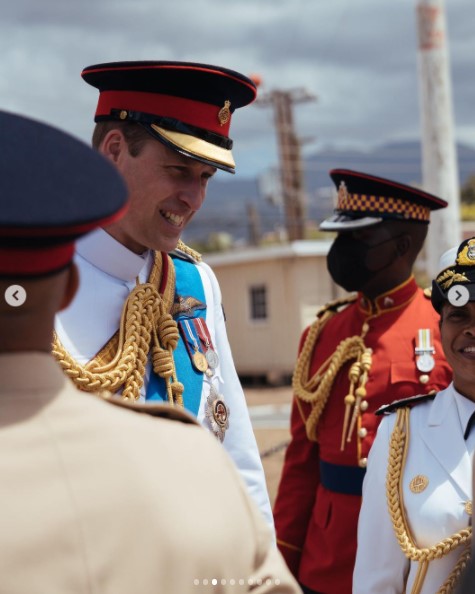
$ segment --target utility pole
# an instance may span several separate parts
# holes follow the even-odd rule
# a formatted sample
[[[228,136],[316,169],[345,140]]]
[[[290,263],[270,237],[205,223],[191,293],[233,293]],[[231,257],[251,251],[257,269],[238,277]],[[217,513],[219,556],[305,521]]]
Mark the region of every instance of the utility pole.
[[[426,261],[428,273],[432,279],[437,273],[440,256],[447,250],[459,244],[461,239],[459,182],[453,126],[452,102],[445,14],[443,0],[418,0],[417,7],[419,47],[420,97],[422,119],[422,169],[423,189],[448,201],[448,207],[432,214],[426,246]]]
[[[292,107],[294,103],[299,103],[317,99],[305,89],[299,88],[287,91],[279,90],[274,90],[259,96],[255,104],[263,106],[272,106],[274,110],[274,117],[277,135],[279,154],[281,183],[287,232],[287,240],[292,241],[305,238],[305,226],[306,204],[304,183],[303,166],[301,156],[301,142],[295,132]]]
[[[255,205],[251,203],[247,203],[247,218],[248,222],[249,244],[252,246],[258,246],[260,241],[261,234],[260,229],[260,223],[259,214]]]

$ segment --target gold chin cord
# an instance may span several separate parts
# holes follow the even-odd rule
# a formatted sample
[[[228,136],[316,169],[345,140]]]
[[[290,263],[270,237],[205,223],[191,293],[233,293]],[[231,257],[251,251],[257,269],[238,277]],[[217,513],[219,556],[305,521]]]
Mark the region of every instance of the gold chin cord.
[[[95,357],[84,366],[77,363],[65,349],[55,333],[53,340],[52,353],[66,374],[79,389],[90,392],[107,391],[114,393],[122,388],[122,398],[126,400],[137,400],[144,382],[145,370],[150,349],[152,350],[152,363],[154,372],[165,380],[169,403],[183,407],[183,396],[184,386],[177,378],[173,355],[179,339],[179,331],[176,323],[169,313],[173,304],[175,288],[175,271],[172,259],[168,255],[156,252],[153,266],[147,283],[137,284],[124,303],[119,329]],[[162,295],[157,290],[165,270],[167,274]],[[167,258],[167,262],[163,263],[163,258]]]
[[[292,381],[294,394],[301,400],[312,405],[312,410],[306,421],[306,431],[308,439],[312,441],[318,441],[317,427],[319,420],[327,402],[335,379],[343,366],[350,361],[354,361],[349,372],[350,386],[348,394],[345,398],[345,412],[341,443],[341,450],[343,450],[346,442],[350,441],[362,409],[361,404],[366,396],[365,386],[372,363],[372,350],[366,347],[364,343],[364,337],[368,330],[368,325],[364,323],[361,336],[355,336],[344,339],[338,346],[333,354],[324,362],[313,376],[309,380],[310,366],[313,352],[321,330],[334,313],[327,310],[310,328],[297,361]]]
[[[403,552],[408,559],[419,563],[411,594],[420,594],[430,561],[441,558],[460,546],[465,545],[459,558],[454,568],[436,594],[448,594],[454,591],[455,586],[470,557],[472,528],[469,527],[443,540],[429,548],[419,549],[416,545],[410,531],[405,512],[402,481],[409,443],[409,426],[410,410],[407,406],[398,410],[396,423],[390,439],[388,467],[386,481],[386,492],[388,508],[396,537]]]

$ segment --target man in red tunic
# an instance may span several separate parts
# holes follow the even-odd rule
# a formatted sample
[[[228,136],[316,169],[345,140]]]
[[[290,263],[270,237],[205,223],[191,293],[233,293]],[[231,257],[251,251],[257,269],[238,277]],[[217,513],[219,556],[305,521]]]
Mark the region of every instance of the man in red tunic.
[[[374,438],[379,420],[373,413],[384,403],[446,387],[451,380],[451,371],[444,358],[438,328],[438,317],[431,306],[430,295],[417,286],[412,270],[427,233],[430,211],[448,206],[446,202],[422,191],[399,183],[348,170],[334,170],[329,173],[338,189],[338,202],[335,215],[321,224],[321,230],[338,232],[327,258],[328,271],[336,283],[355,295],[325,306],[318,312],[316,321],[303,333],[293,379],[294,396],[291,420],[292,439],[287,451],[274,511],[278,544],[290,568],[308,594],[350,594],[356,547],[357,522],[361,501],[361,489],[368,453]]]

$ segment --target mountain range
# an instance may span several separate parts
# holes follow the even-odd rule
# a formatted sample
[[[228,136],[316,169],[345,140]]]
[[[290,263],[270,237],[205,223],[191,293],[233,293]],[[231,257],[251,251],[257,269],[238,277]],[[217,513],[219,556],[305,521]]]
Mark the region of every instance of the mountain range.
[[[328,174],[329,170],[336,168],[352,169],[414,185],[421,184],[422,169],[420,143],[416,141],[387,143],[368,151],[329,149],[322,149],[304,159],[305,188],[307,197],[306,212],[306,221],[314,221],[316,225],[333,211],[333,186]],[[190,243],[205,242],[211,233],[222,232],[230,234],[235,241],[245,243],[249,236],[248,210],[251,205],[256,212],[260,235],[285,227],[283,208],[274,195],[272,199],[264,196],[263,189],[269,193],[269,175],[259,179],[239,178],[216,179],[210,183],[206,199],[202,208],[189,225],[184,235],[184,241]],[[471,175],[475,175],[475,149],[465,145],[457,144],[457,155],[460,187]]]

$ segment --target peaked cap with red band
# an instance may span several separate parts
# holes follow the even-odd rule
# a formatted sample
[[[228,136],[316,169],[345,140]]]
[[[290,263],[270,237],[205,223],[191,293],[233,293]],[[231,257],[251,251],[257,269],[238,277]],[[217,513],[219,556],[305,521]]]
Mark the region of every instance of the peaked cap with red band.
[[[330,171],[330,175],[338,190],[338,197],[334,215],[320,224],[320,229],[326,231],[343,231],[367,227],[388,220],[411,221],[428,224],[430,219],[430,211],[447,207],[447,201],[416,188],[397,182],[364,173],[343,169],[335,169]]]
[[[13,114],[0,111],[0,276],[15,277],[34,277],[56,272],[68,265],[74,256],[74,240],[95,228],[107,224],[117,219],[125,209],[127,197],[126,186],[116,168],[101,155],[82,142],[59,130],[42,123]]]
[[[100,91],[99,99],[95,117],[96,122],[112,120],[138,122],[153,136],[170,148],[186,156],[234,174],[235,164],[231,151],[233,142],[228,136],[232,115],[235,110],[252,102],[256,96],[256,85],[248,78],[234,71],[210,65],[184,62],[142,61],[108,63],[89,66],[82,71],[82,78]]]

